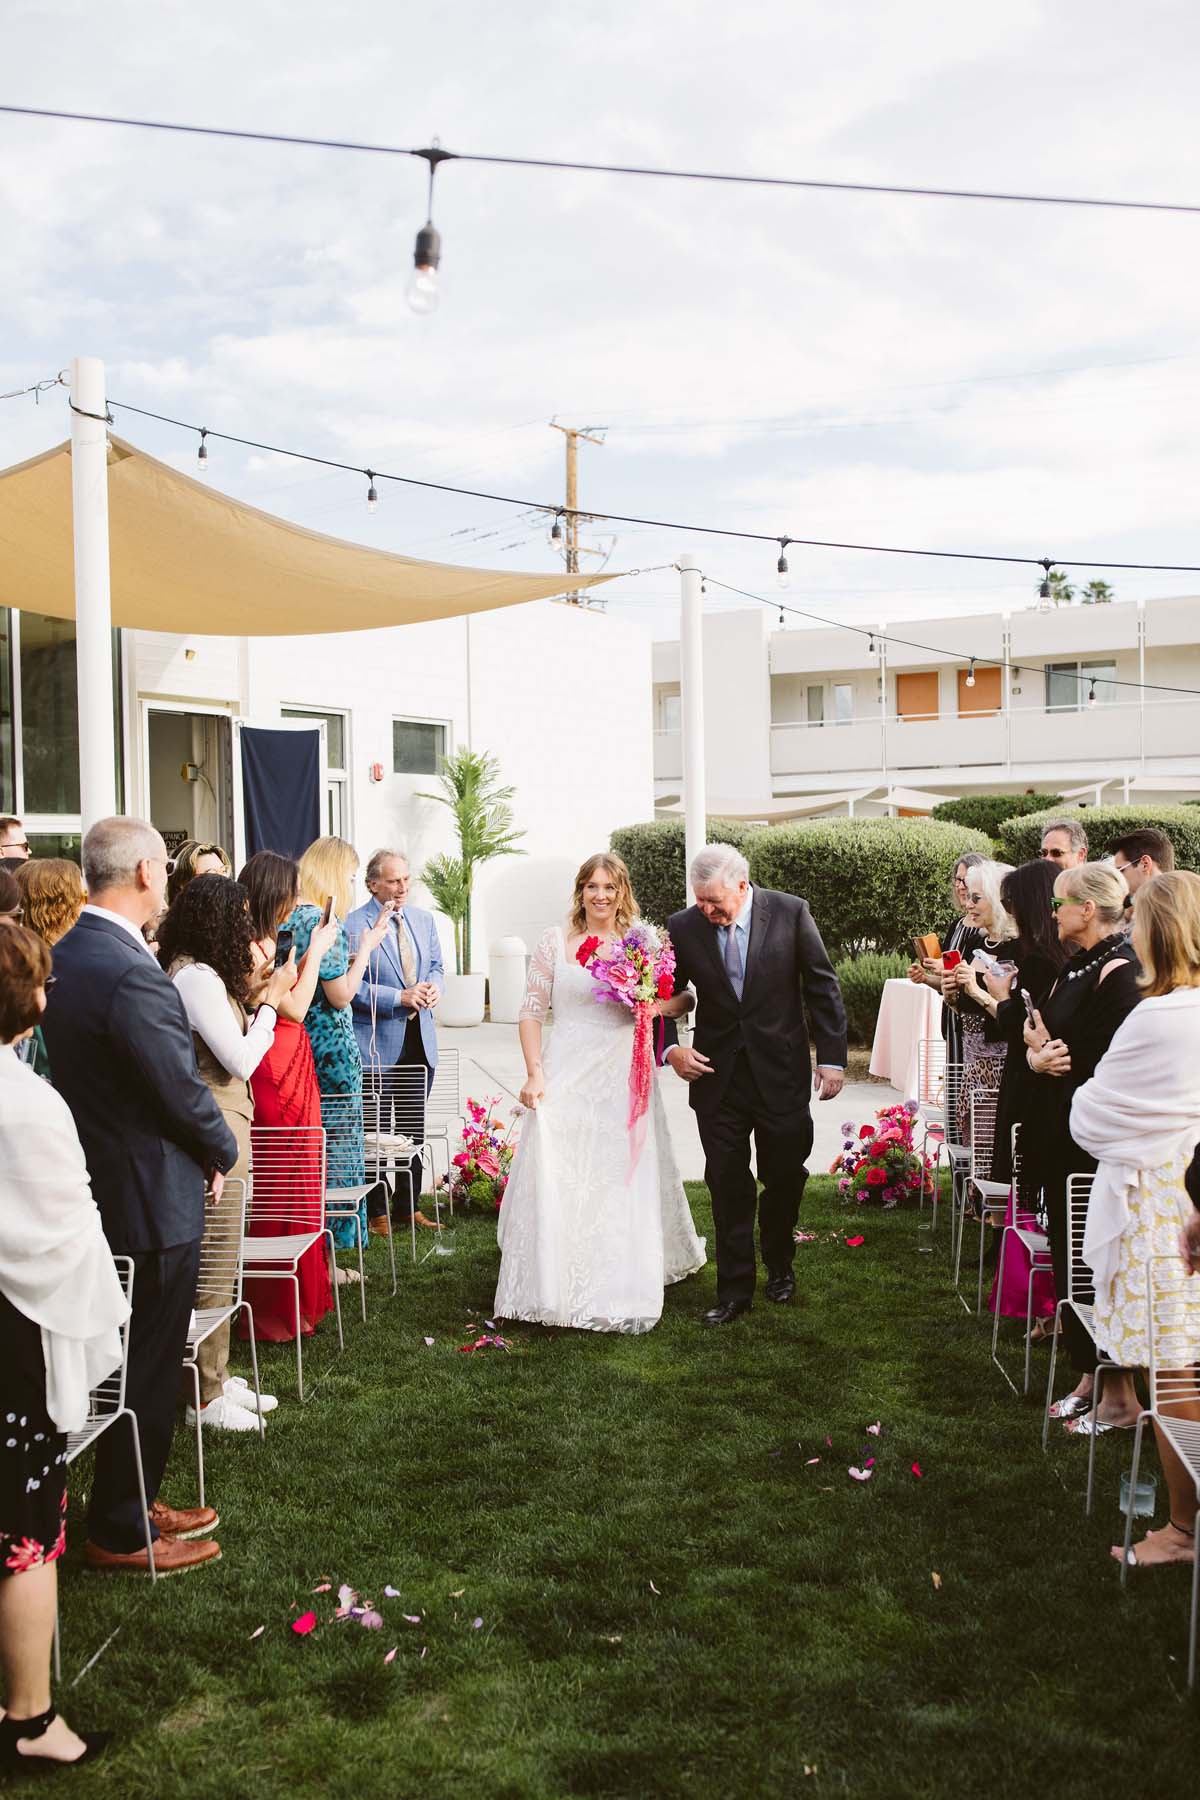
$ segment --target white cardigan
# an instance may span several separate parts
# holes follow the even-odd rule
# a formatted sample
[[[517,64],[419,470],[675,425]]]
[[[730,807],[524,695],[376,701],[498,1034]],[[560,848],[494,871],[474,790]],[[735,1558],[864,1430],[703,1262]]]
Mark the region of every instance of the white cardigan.
[[[19,1312],[41,1327],[47,1382],[47,1409],[56,1427],[63,1432],[80,1428],[87,1417],[89,1392],[121,1362],[119,1328],[130,1313],[92,1193],[83,1153],[71,1113],[60,1095],[21,1061],[12,1047],[0,1044],[0,1290]]]

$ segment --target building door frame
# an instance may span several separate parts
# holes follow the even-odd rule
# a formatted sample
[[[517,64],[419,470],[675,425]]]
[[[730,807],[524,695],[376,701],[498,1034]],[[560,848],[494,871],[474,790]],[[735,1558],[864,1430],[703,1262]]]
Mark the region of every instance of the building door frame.
[[[194,702],[185,700],[165,699],[139,694],[137,699],[139,795],[135,815],[149,821],[151,817],[150,748],[150,716],[151,712],[211,717],[230,721],[231,741],[236,736],[233,730],[234,712],[232,703]],[[231,792],[229,799],[229,810],[236,829],[237,807],[235,793]],[[229,776],[231,789],[235,788],[234,758],[231,744]],[[226,845],[232,857],[234,847]]]

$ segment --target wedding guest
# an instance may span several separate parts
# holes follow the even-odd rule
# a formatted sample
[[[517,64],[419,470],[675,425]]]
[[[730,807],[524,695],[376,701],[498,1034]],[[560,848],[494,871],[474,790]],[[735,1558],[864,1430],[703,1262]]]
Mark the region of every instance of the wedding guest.
[[[22,903],[21,891],[15,877],[9,870],[0,868],[0,922],[9,923],[19,923]]]
[[[166,898],[168,907],[172,905],[190,881],[199,875],[210,874],[232,877],[232,862],[221,844],[187,840],[180,846],[173,859],[167,882]]]
[[[14,1048],[43,1010],[51,958],[41,937],[15,926],[0,932],[0,1165],[4,1172],[4,1204],[0,1211],[0,1410],[9,1423],[0,1436],[0,1665],[3,1669],[5,1714],[0,1720],[0,1766],[16,1768],[88,1761],[102,1750],[109,1734],[77,1734],[57,1713],[51,1701],[50,1660],[57,1601],[57,1566],[65,1547],[66,1433],[84,1424],[90,1391],[120,1364],[120,1327],[130,1313],[102,1228],[74,1122],[63,1098],[19,1061]]]
[[[240,1191],[230,1190],[230,1181],[250,1181],[250,1129],[254,1111],[249,1080],[273,1044],[279,1007],[296,981],[294,952],[280,970],[269,964],[256,972],[246,888],[221,874],[198,875],[182,890],[162,920],[158,960],[177,987],[191,1026],[199,1070],[237,1141],[238,1159],[227,1173],[225,1194],[206,1211],[205,1244],[230,1240],[229,1220],[240,1204]],[[250,1432],[258,1429],[256,1395],[245,1379],[228,1375],[230,1333],[228,1321],[204,1338],[196,1348],[202,1424],[211,1428]],[[233,1299],[237,1258],[230,1244],[229,1268],[202,1283],[195,1298],[196,1309],[227,1307]],[[274,1396],[261,1394],[261,1411],[268,1413],[278,1404]],[[189,1406],[187,1422],[194,1425],[196,1416]]]
[[[51,947],[74,925],[87,897],[78,865],[66,859],[29,859],[20,866],[15,878],[21,899],[21,921]],[[34,1026],[26,1045],[28,1062],[36,1074],[49,1078],[49,1061],[40,1022]]]
[[[352,885],[358,868],[358,855],[350,844],[338,837],[326,836],[310,845],[299,861],[300,902],[288,921],[298,955],[303,955],[321,921],[325,906],[332,900],[331,919],[338,925],[334,942],[322,957],[319,985],[305,1019],[315,1062],[326,1131],[327,1185],[334,1189],[366,1185],[362,1101],[362,1063],[352,1019],[352,1004],[366,972],[371,953],[379,947],[390,928],[390,914],[383,914],[361,934],[353,956],[342,923],[352,909]],[[344,1216],[332,1222],[334,1241],[338,1248],[354,1248],[367,1234],[365,1199],[356,1218]],[[358,1280],[357,1271],[339,1270],[338,1280]]]
[[[336,938],[336,927],[333,921],[314,930],[306,955],[297,967],[293,948],[289,953],[294,985],[280,1000],[272,1044],[249,1078],[254,1110],[251,1143],[266,1146],[271,1128],[292,1127],[318,1132],[323,1124],[312,1048],[303,1023],[316,989],[322,959]],[[325,1218],[319,1149],[314,1139],[311,1150],[294,1149],[284,1161],[272,1156],[270,1203],[265,1213],[251,1212],[248,1236],[276,1235],[318,1229]],[[278,937],[299,899],[299,870],[294,860],[266,850],[251,857],[238,877],[247,894],[256,973],[275,968]],[[244,1291],[253,1308],[256,1339],[278,1342],[292,1341],[296,1333],[296,1304],[293,1292],[284,1281],[247,1277]],[[300,1332],[307,1337],[333,1305],[328,1264],[320,1242],[303,1254],[298,1266]],[[239,1334],[249,1335],[244,1320]]]
[[[83,841],[83,871],[90,898],[79,919],[53,951],[55,984],[42,1019],[56,1087],[74,1115],[108,1242],[114,1253],[131,1256],[135,1271],[125,1399],[137,1420],[157,1571],[184,1570],[221,1555],[215,1540],[200,1541],[217,1523],[212,1508],[173,1509],[156,1502],[174,1431],[176,1395],[196,1288],[208,1176],[219,1200],[224,1172],[237,1160],[237,1145],[197,1067],[188,1020],[179,995],[143,942],[140,926],[161,909],[168,860],[162,838],[150,824],[132,817],[112,817],[93,824]],[[124,1432],[106,1431],[97,1445],[84,1560],[95,1569],[149,1571],[135,1467]]]
[[[1088,863],[1059,872],[1052,903],[1068,958],[1044,1002],[1024,1029],[1027,1063],[1035,1078],[1028,1090],[1022,1122],[1021,1151],[1027,1179],[1040,1188],[1046,1213],[1057,1295],[1066,1296],[1070,1250],[1066,1206],[1068,1176],[1095,1172],[1095,1159],[1070,1134],[1070,1105],[1076,1089],[1090,1079],[1118,1029],[1140,1000],[1137,957],[1123,930],[1124,882],[1110,864]],[[1087,1332],[1068,1308],[1063,1315],[1063,1346],[1077,1379],[1074,1390],[1050,1409],[1074,1434],[1086,1436],[1134,1422],[1139,1407],[1131,1376],[1124,1370],[1105,1372],[1099,1406],[1092,1412],[1094,1352]]]
[[[1109,852],[1113,865],[1122,876],[1128,890],[1125,905],[1127,923],[1131,923],[1133,898],[1143,884],[1157,874],[1174,871],[1175,865],[1175,851],[1170,839],[1164,832],[1148,827],[1129,832],[1110,845]]]
[[[941,939],[943,957],[914,962],[907,971],[911,981],[928,984],[941,994],[944,954],[954,950],[965,959],[982,943],[982,935],[968,925],[965,918],[970,871],[987,860],[978,852],[967,852],[955,864],[950,888],[951,900],[957,912]],[[962,1064],[962,1044],[959,1018],[956,1008],[943,1006],[941,1018],[941,1033],[946,1042],[947,1063]]]
[[[1083,825],[1076,819],[1060,819],[1046,825],[1042,834],[1039,856],[1052,862],[1061,869],[1082,866],[1088,861],[1088,841]]]
[[[14,815],[1,815],[0,820],[0,864],[6,864],[12,861],[22,861],[31,857],[31,850],[21,819]]]
[[[971,1143],[971,1097],[999,1092],[1007,1045],[986,1035],[984,1005],[976,995],[974,955],[982,953],[996,961],[1010,962],[1017,927],[1001,901],[1001,884],[1010,867],[985,859],[969,870],[967,901],[963,916],[967,928],[978,936],[969,943],[969,956],[942,976],[943,998],[957,1013],[961,1045],[962,1074],[957,1105],[961,1144]]]
[[[1097,1346],[1120,1365],[1146,1369],[1150,1360],[1147,1259],[1177,1254],[1181,1232],[1194,1212],[1183,1181],[1200,1131],[1200,875],[1170,871],[1140,883],[1135,896],[1131,944],[1142,967],[1140,1006],[1121,1023],[1091,1079],[1076,1089],[1070,1112],[1071,1136],[1097,1159],[1082,1251],[1095,1276],[1094,1330]],[[1200,1358],[1200,1283],[1193,1279],[1160,1291],[1154,1302],[1156,1368],[1174,1387],[1170,1416],[1200,1422],[1196,1371]],[[1131,1554],[1138,1566],[1195,1560],[1196,1483],[1155,1419],[1155,1432],[1170,1501],[1167,1525],[1150,1532]],[[1124,1545],[1111,1551],[1120,1560]]]

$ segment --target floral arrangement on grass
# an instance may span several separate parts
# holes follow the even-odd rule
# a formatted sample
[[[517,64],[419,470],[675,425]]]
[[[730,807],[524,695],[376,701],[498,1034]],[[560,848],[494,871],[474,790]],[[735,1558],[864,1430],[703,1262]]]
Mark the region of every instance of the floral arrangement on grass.
[[[919,1107],[914,1099],[876,1112],[876,1124],[857,1126],[850,1120],[842,1123],[843,1149],[829,1170],[838,1177],[838,1192],[860,1204],[879,1204],[886,1210],[933,1193],[933,1167],[930,1159],[914,1149],[913,1134]]]
[[[600,1002],[616,1002],[632,1010],[635,1019],[629,1085],[629,1107],[627,1123],[630,1139],[630,1174],[637,1165],[644,1139],[654,1072],[653,1035],[652,1022],[659,1002],[670,998],[674,990],[675,954],[669,936],[646,920],[634,920],[622,937],[605,946],[597,936],[585,937],[575,952],[577,962],[590,974],[596,985],[593,998]]]
[[[462,1135],[462,1148],[452,1159],[453,1174],[451,1188],[454,1205],[465,1209],[474,1208],[493,1213],[499,1211],[509,1177],[514,1151],[513,1135],[516,1115],[505,1126],[498,1113],[499,1096],[492,1096],[485,1103],[469,1098],[466,1103],[468,1116]]]

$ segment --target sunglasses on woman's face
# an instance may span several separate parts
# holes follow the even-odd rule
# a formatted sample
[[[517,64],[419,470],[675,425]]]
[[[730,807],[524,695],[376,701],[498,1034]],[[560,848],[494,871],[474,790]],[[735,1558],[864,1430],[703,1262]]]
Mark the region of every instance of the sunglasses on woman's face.
[[[1052,896],[1050,903],[1051,907],[1054,912],[1059,911],[1064,905],[1082,905],[1087,902],[1070,897],[1064,897]]]

